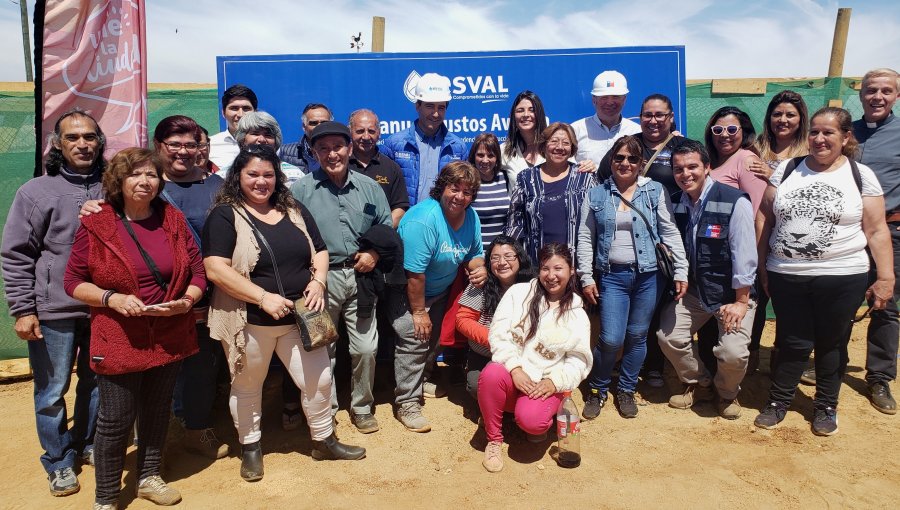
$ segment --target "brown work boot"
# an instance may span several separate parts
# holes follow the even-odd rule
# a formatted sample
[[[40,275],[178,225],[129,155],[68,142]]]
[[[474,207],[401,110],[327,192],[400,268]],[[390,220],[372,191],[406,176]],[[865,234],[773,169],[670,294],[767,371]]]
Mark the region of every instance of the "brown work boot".
[[[719,398],[717,402],[717,410],[719,415],[723,418],[730,420],[734,420],[740,417],[742,409],[736,398],[734,399],[729,399]]]
[[[184,431],[183,446],[186,451],[195,454],[200,455],[213,460],[224,458],[229,454],[229,448],[227,444],[221,442],[216,436],[212,428],[198,430],[186,429]]]
[[[673,395],[669,400],[669,406],[678,409],[689,409],[696,403],[700,401],[705,401],[712,400],[713,396],[712,386],[703,386],[699,384],[685,384],[683,393],[678,395]]]

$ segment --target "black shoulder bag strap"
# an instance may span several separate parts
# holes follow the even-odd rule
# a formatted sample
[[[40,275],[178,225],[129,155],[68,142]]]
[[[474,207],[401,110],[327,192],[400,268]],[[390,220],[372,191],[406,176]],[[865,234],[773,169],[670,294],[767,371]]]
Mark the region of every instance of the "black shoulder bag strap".
[[[153,260],[143,248],[137,238],[129,221],[122,213],[120,217],[125,228],[137,247],[145,263],[150,270],[154,279],[158,286],[162,288],[163,291],[167,291],[168,284],[163,278],[157,266]]]
[[[277,266],[277,262],[274,253],[266,239],[250,219],[235,208],[235,213],[246,221],[250,227],[258,241],[265,247],[272,261],[276,281],[281,297],[286,298],[286,296]]]
[[[656,242],[661,242],[660,238],[654,231],[651,224],[647,218],[639,209],[635,207],[633,203],[628,200],[623,196],[619,195],[621,200],[640,216],[645,223],[649,232]]]

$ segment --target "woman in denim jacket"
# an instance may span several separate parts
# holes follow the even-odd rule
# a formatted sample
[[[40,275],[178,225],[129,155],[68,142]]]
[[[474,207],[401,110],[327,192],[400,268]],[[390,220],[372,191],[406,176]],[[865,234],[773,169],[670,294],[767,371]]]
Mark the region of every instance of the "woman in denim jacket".
[[[600,303],[601,332],[599,341],[593,351],[594,367],[588,379],[590,390],[583,413],[586,419],[596,418],[606,401],[613,367],[620,349],[624,348],[615,403],[624,418],[634,418],[637,413],[634,394],[639,372],[645,358],[647,329],[657,302],[667,283],[658,280],[655,244],[658,238],[671,249],[675,259],[675,300],[679,299],[687,289],[688,264],[680,234],[672,218],[672,211],[667,192],[660,183],[640,175],[644,164],[640,142],[634,136],[626,136],[616,141],[611,151],[613,164],[611,177],[590,191],[583,206],[577,244],[578,266],[586,299],[593,304]],[[593,277],[595,268],[599,273],[601,294]],[[639,212],[650,222],[652,233]],[[632,203],[634,210],[622,198]]]

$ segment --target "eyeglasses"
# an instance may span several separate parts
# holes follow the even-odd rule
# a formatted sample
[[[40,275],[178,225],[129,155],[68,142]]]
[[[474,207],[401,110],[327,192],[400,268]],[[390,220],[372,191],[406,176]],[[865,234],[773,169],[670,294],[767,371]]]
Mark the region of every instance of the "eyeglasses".
[[[490,260],[493,263],[500,262],[502,256],[502,259],[508,262],[512,262],[518,260],[518,256],[515,254],[506,254],[502,255],[491,255]]]
[[[867,307],[865,311],[861,316],[852,318],[850,323],[856,323],[860,322],[865,319],[869,315],[871,311],[871,307]]]
[[[552,139],[547,141],[547,147],[556,147],[571,148],[571,142],[566,139]]]
[[[272,146],[268,145],[258,144],[252,144],[242,147],[241,152],[255,155],[274,156],[275,154],[275,150]]]
[[[617,154],[613,156],[613,161],[616,163],[622,163],[627,159],[628,162],[633,165],[636,165],[640,163],[642,159],[641,157],[632,155],[626,156],[621,154]]]
[[[711,127],[711,131],[714,135],[719,136],[725,132],[729,135],[734,135],[740,131],[740,126],[736,125],[720,126],[722,125],[715,125]]]
[[[307,123],[310,127],[314,127],[317,126],[322,123],[327,122],[327,120],[308,120]]]
[[[192,142],[187,143],[173,142],[160,142],[171,152],[178,152],[183,149],[187,150],[189,152],[197,151],[200,145],[200,144]]]
[[[197,146],[199,150],[205,150],[209,148],[211,144],[207,143],[202,143]]]
[[[665,119],[673,113],[669,112],[664,113],[660,112],[645,112],[641,114],[641,118],[645,120],[654,120],[661,121]]]

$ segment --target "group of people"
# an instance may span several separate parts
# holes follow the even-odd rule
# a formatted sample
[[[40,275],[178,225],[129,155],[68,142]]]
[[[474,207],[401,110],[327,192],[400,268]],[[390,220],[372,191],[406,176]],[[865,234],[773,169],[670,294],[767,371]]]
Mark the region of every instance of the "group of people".
[[[28,342],[35,384],[35,416],[51,493],[59,497],[80,490],[73,468],[77,459],[96,468],[95,509],[117,509],[125,452],[136,426],[138,496],[162,505],[176,504],[182,496],[159,476],[170,412],[185,425],[185,450],[217,460],[230,453],[212,429],[212,407],[222,369],[230,381],[229,406],[240,445],[240,477],[253,482],[264,476],[261,442],[262,387],[274,352],[284,367],[282,426],[289,431],[307,422],[315,460],[357,460],[366,449],[340,442],[334,432],[338,403],[334,373],[339,348],[350,354],[350,421],[364,435],[380,430],[373,399],[379,318],[393,329],[395,417],[411,432],[429,432],[422,399],[446,394],[435,369],[437,356],[465,347],[466,388],[477,404],[488,441],[482,465],[491,473],[502,470],[503,416],[508,411],[531,442],[544,442],[564,393],[585,384],[583,418],[597,419],[612,392],[620,416],[635,418],[638,381],[660,388],[666,359],[684,386],[668,402],[679,410],[713,399],[722,418],[738,419],[740,383],[758,365],[765,304],[770,298],[777,317],[770,395],[754,424],[771,429],[784,419],[801,376],[815,381],[813,433],[836,434],[838,397],[853,317],[864,300],[871,308],[866,369],[872,405],[888,415],[897,412],[889,385],[895,378],[898,337],[896,271],[900,242],[900,129],[893,114],[900,78],[892,69],[867,72],[859,92],[865,116],[855,122],[841,108],[824,108],[810,115],[801,96],[788,90],[773,97],[758,137],[749,116],[738,108],[722,107],[709,119],[703,144],[676,132],[671,100],[657,93],[643,100],[638,123],[621,116],[628,92],[626,77],[613,70],[598,74],[591,90],[595,114],[573,123],[550,122],[536,93],[524,90],[512,101],[507,139],[481,133],[469,147],[443,124],[451,98],[449,78],[428,72],[416,84],[416,121],[380,144],[377,114],[359,109],[342,125],[322,103],[303,108],[301,140],[285,144],[277,120],[259,108],[255,92],[239,84],[225,90],[221,107],[228,129],[210,137],[193,119],[178,115],[159,121],[151,149],[128,148],[104,160],[105,138],[92,115],[75,109],[56,122],[45,174],[18,189],[1,240],[3,278],[17,334]],[[345,340],[307,351],[295,317],[298,308],[325,312],[346,330]],[[78,378],[73,426],[69,428],[64,398],[76,362]]]

